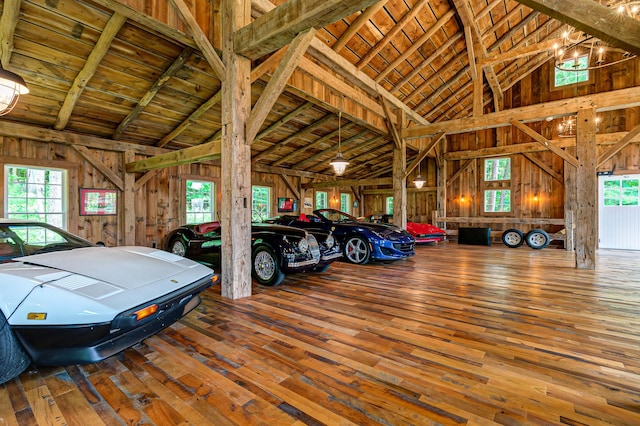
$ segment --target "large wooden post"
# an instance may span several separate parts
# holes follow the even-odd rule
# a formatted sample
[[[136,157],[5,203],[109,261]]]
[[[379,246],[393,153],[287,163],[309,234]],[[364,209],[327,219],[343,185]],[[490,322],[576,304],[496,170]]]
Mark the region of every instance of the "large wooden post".
[[[125,245],[136,245],[136,234],[135,195],[135,174],[125,172],[123,182],[124,187],[123,194],[123,209],[124,223],[122,231],[123,231],[123,238],[118,237],[118,245],[122,239]],[[135,161],[135,152],[128,150],[123,153],[125,164]]]
[[[437,217],[447,217],[447,169],[448,167],[445,155],[447,148],[446,138],[440,150],[436,148],[437,183],[436,202],[436,209]],[[440,227],[446,230],[446,222],[440,223],[436,223],[435,218],[432,222],[433,225]]]
[[[566,161],[564,163],[564,176],[565,206],[564,210],[565,218],[565,249],[568,251],[574,251],[575,249],[574,229],[569,227],[574,225],[575,213],[577,210],[576,179],[577,169],[573,165]],[[576,147],[566,148],[567,153],[568,153],[575,157],[576,151]]]
[[[222,41],[223,61],[225,65],[225,79],[222,83],[222,146],[221,153],[222,175],[222,205],[221,214],[222,236],[222,297],[234,299],[251,296],[251,254],[250,250],[251,234],[251,161],[250,142],[246,138],[246,129],[251,107],[251,84],[250,79],[251,63],[249,59],[238,55],[234,52],[233,35],[239,29],[250,23],[251,0],[222,0]]]
[[[400,138],[394,144],[392,171],[393,193],[393,223],[401,228],[406,229],[407,221],[407,214],[406,209],[407,205],[406,178],[404,177],[406,169],[406,143],[404,138]],[[405,125],[404,114],[398,113],[398,122],[403,129]]]
[[[597,195],[596,156],[596,127],[595,122],[596,114],[594,108],[577,111],[577,153],[578,163],[576,185],[576,193],[577,209],[575,221],[577,225],[575,234],[576,252],[576,268],[581,269],[595,269],[596,261],[597,231]]]

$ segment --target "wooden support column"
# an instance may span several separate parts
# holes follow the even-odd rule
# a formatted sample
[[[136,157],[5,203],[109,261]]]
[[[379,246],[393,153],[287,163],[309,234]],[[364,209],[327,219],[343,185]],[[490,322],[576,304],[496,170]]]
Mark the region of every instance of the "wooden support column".
[[[566,219],[565,230],[565,249],[568,251],[575,251],[575,229],[571,228],[575,222],[574,218],[577,207],[576,181],[577,169],[569,163],[565,161],[564,164],[564,179],[565,201],[564,214]],[[566,150],[568,154],[575,157],[576,151],[576,147],[568,147]]]
[[[596,260],[597,234],[597,210],[596,139],[595,123],[596,113],[594,108],[578,110],[577,119],[577,151],[578,163],[576,185],[577,214],[575,220],[577,225],[575,234],[576,252],[576,268],[595,270]]]
[[[251,22],[251,0],[222,0],[222,41],[223,61],[225,65],[225,78],[222,85],[222,122],[223,126],[221,155],[222,173],[222,202],[221,217],[222,239],[221,267],[222,279],[222,297],[236,299],[250,296],[252,285],[250,268],[251,264],[251,160],[250,143],[245,136],[251,109],[251,85],[250,81],[251,61],[235,53],[233,39],[234,33]]]
[[[434,215],[434,218],[438,216],[443,217],[447,217],[447,173],[448,163],[445,157],[447,146],[446,141],[442,145],[442,147],[436,153],[437,179],[436,204],[436,211],[437,215]],[[435,220],[431,221],[433,225],[446,229],[446,222],[438,224]]]
[[[122,233],[123,237],[118,237],[118,243],[120,246],[120,241],[124,241],[124,245],[136,245],[135,232],[136,217],[135,212],[135,174],[125,172],[124,175],[122,203],[122,210],[124,219]],[[130,150],[124,151],[124,164],[125,164],[135,161],[135,153]]]
[[[393,154],[393,169],[392,173],[393,189],[393,223],[401,228],[406,229],[407,221],[407,214],[406,209],[407,205],[406,182],[405,174],[406,168],[406,141],[402,138],[395,139]],[[401,130],[406,125],[405,121],[405,117],[402,111],[398,114],[398,120]]]

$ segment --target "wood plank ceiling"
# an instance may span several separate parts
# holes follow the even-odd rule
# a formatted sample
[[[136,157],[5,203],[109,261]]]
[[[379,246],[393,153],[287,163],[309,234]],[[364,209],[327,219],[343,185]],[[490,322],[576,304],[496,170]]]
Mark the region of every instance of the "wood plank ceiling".
[[[503,93],[551,57],[553,41],[559,37],[564,24],[513,0],[388,0],[320,29],[252,144],[253,167],[279,168],[284,172],[332,173],[327,163],[337,154],[339,136],[342,153],[351,163],[344,177],[352,180],[390,175],[393,144],[387,122],[397,120],[394,111],[402,109],[410,123],[423,124],[466,117],[482,109],[488,112],[500,110]],[[221,138],[220,82],[188,13],[175,13],[175,6],[186,8],[182,0],[174,0],[166,5],[177,17],[172,28],[113,0],[7,0],[3,1],[0,40],[2,65],[24,77],[32,93],[23,97],[13,112],[0,121],[3,132],[9,122],[65,131],[110,140],[136,143],[148,155],[198,146]],[[284,53],[284,49],[254,60],[252,96],[256,103]],[[254,18],[287,1],[253,0]],[[413,141],[408,160],[417,157],[421,141]],[[482,96],[474,96],[474,85],[481,89]],[[207,157],[198,151],[195,158]]]

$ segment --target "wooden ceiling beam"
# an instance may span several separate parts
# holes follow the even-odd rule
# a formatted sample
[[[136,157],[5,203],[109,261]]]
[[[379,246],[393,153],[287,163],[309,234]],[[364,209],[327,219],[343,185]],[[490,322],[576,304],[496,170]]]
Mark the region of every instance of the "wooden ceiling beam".
[[[376,83],[380,83],[388,74],[396,69],[402,62],[406,60],[414,53],[426,43],[430,41],[434,34],[440,30],[455,14],[455,10],[452,9],[447,12],[441,17],[417,40],[411,43],[411,46],[404,51],[400,56],[393,61],[382,71],[378,74],[374,80]]]
[[[384,185],[391,185],[391,178],[382,178],[380,179],[371,179],[367,180],[353,179],[341,179],[334,181],[316,182],[306,183],[301,185],[303,189],[322,189],[338,187],[354,186],[355,187],[365,186]]]
[[[597,165],[598,167],[611,158],[630,143],[636,136],[640,134],[640,125],[635,127],[617,143],[611,147],[605,152],[600,155],[597,159]]]
[[[337,52],[343,49],[349,40],[354,37],[363,26],[366,25],[370,18],[374,15],[381,9],[382,9],[387,2],[387,0],[379,1],[375,4],[369,7],[363,12],[358,17],[353,23],[349,25],[347,29],[333,45],[332,49]]]
[[[113,139],[119,140],[127,127],[136,119],[155,96],[160,89],[183,67],[186,61],[193,51],[190,47],[185,47],[178,57],[152,85],[142,97],[138,103],[121,122],[114,133]]]
[[[2,14],[0,18],[0,62],[3,68],[10,69],[10,60],[14,46],[14,34],[19,18],[20,14],[21,0],[5,0],[3,5]]]
[[[101,61],[107,53],[113,40],[126,21],[126,17],[116,11],[108,21],[94,47],[88,57],[83,67],[79,72],[73,82],[58,113],[55,123],[53,127],[57,130],[61,130],[66,127],[75,106],[79,98],[89,81],[95,73]]]
[[[173,139],[182,133],[211,108],[221,102],[222,98],[222,91],[220,88],[214,95],[201,105],[185,120],[173,130],[162,138],[156,145],[159,147],[163,147]]]
[[[298,163],[291,168],[299,169],[303,166],[318,160],[322,158],[331,156],[334,151],[338,150],[338,146],[337,144],[308,158],[303,161]],[[356,140],[360,139],[366,132],[361,132],[341,142],[341,146],[347,146]]]
[[[475,131],[484,129],[508,126],[511,120],[516,120],[524,122],[540,121],[549,117],[556,118],[561,117],[591,106],[595,106],[598,112],[635,107],[640,105],[640,87],[616,90],[608,92],[582,96],[517,108],[486,114],[481,117],[469,117],[445,122],[435,123],[425,126],[415,126],[401,130],[404,138],[411,139],[430,136],[440,132],[445,132],[449,134],[455,134]]]
[[[192,34],[194,41],[200,50],[204,57],[211,67],[218,80],[222,81],[225,77],[225,66],[222,60],[213,47],[207,36],[204,33],[184,0],[170,0],[175,7]]]
[[[254,22],[238,30],[234,35],[234,48],[236,53],[253,60],[260,58],[290,43],[294,36],[311,28],[322,28],[374,4],[379,0],[356,0],[346,2],[342,0],[327,0],[323,1],[311,0],[290,0],[257,18]]]
[[[356,65],[356,69],[363,69],[371,60],[374,57],[399,33],[400,33],[407,23],[416,17],[424,7],[428,4],[428,0],[419,0],[400,20],[397,24],[393,26],[389,32],[369,50],[366,55],[361,58]]]
[[[219,159],[221,156],[221,140],[215,141],[158,155],[149,158],[128,163],[124,166],[127,173],[138,173],[145,172],[156,169],[170,167],[178,165],[214,159]]]
[[[511,120],[510,123],[515,127],[532,138],[543,146],[550,150],[570,164],[577,168],[578,166],[578,160],[573,156],[566,151],[561,148],[556,146],[553,142],[550,141],[528,126],[516,120]]]
[[[324,126],[332,122],[335,118],[335,114],[331,113],[326,115],[321,119],[309,125],[303,129],[296,133],[284,139],[277,143],[253,156],[252,163],[254,163],[264,158],[269,155],[274,153],[284,146],[291,142]]]
[[[640,55],[640,21],[625,15],[619,14],[607,7],[595,1],[571,0],[516,0],[520,3],[560,21],[568,24],[599,39],[625,50]]]
[[[404,178],[405,180],[408,176],[423,159],[427,157],[427,156],[434,147],[442,141],[446,139],[446,134],[442,133],[431,138],[424,148],[420,151],[416,157],[406,168]]]
[[[316,33],[316,29],[309,29],[294,38],[279,64],[260,97],[253,107],[250,114],[247,124],[247,132],[246,137],[249,144],[253,143],[264,121],[281,94],[289,78],[294,71]]]

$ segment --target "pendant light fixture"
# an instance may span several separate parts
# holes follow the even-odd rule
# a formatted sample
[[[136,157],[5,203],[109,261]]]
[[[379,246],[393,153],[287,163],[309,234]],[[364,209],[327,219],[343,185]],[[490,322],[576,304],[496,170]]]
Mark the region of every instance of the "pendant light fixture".
[[[421,163],[419,161],[418,168],[419,166],[418,174],[414,181],[415,186],[417,189],[421,189],[424,185],[425,184],[425,180],[422,177],[420,171],[420,167]]]
[[[339,117],[338,128],[338,153],[334,160],[331,161],[330,164],[333,168],[336,175],[339,176],[343,175],[349,162],[345,160],[342,156],[341,149],[341,119],[342,111],[340,109],[338,119]]]
[[[12,72],[5,70],[0,64],[0,116],[8,114],[14,108],[18,101],[20,95],[30,93],[23,78]]]

